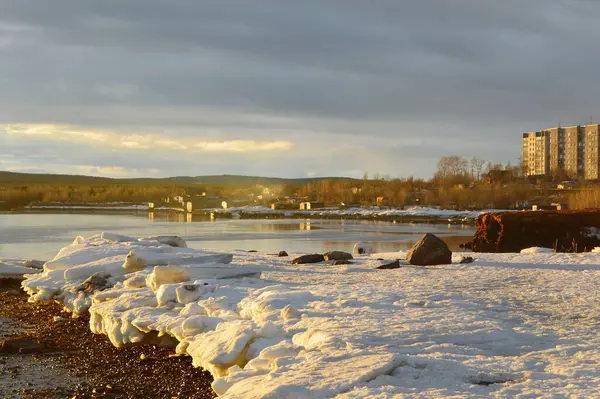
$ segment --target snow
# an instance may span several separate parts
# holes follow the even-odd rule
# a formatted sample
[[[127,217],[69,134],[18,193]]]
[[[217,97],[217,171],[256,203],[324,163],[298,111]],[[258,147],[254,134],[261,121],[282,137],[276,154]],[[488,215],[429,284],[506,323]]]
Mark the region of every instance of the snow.
[[[24,274],[33,274],[41,272],[41,267],[44,262],[33,260],[27,260],[11,258],[0,258],[0,278],[13,279],[17,279],[22,278]]]
[[[430,207],[414,206],[403,209],[387,209],[378,207],[352,208],[327,208],[312,210],[274,210],[270,208],[259,206],[247,206],[243,207],[234,207],[226,209],[209,209],[214,212],[218,213],[236,215],[244,214],[257,215],[280,215],[289,216],[293,215],[312,216],[348,217],[357,216],[369,218],[382,217],[427,217],[449,219],[474,220],[483,213],[494,212],[501,212],[501,210],[495,210],[491,209],[475,211],[467,211],[441,209]]]
[[[0,258],[0,278],[6,278],[10,279],[17,278],[22,278],[24,274],[32,274],[41,272],[39,262],[29,260],[9,258]]]
[[[407,265],[395,270],[377,270],[380,258],[393,260],[407,256],[404,252],[368,254],[356,258],[353,265],[306,264],[293,265],[287,260],[263,253],[234,252],[230,263],[198,263],[188,261],[218,254],[166,245],[159,241],[103,236],[80,238],[59,252],[60,268],[45,270],[42,274],[28,275],[22,286],[31,294],[30,301],[56,299],[76,315],[89,311],[91,332],[105,334],[116,347],[144,343],[173,347],[175,352],[192,357],[193,364],[214,374],[213,390],[224,398],[306,398],[501,397],[600,397],[600,336],[597,332],[600,318],[600,252],[578,254],[554,253],[547,249],[533,248],[514,254],[467,254],[476,257],[473,263],[423,267]],[[92,271],[97,272],[103,263],[110,276],[109,286],[93,292],[77,290]],[[133,272],[114,266],[125,261],[130,250],[152,260]],[[455,253],[455,261],[465,254]]]
[[[523,254],[533,254],[550,253],[554,252],[554,250],[550,248],[536,247],[529,247],[531,248],[527,248],[520,251]]]

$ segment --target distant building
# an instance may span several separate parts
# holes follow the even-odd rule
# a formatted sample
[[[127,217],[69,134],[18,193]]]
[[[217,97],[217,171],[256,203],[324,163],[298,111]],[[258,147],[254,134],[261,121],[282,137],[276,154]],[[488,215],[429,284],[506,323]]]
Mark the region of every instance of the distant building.
[[[584,178],[588,180],[596,180],[600,179],[600,125],[591,125],[585,126],[584,137],[584,160],[583,164],[584,174]]]
[[[544,131],[539,132],[531,132],[523,134],[522,147],[522,157],[523,173],[528,176],[545,175],[549,174],[550,170],[549,154],[550,142],[550,135]]]
[[[378,197],[376,198],[376,202],[378,207],[387,206],[389,206],[389,199],[386,197],[385,197],[381,196],[383,197]]]
[[[310,210],[319,209],[324,207],[324,203],[318,202],[301,202],[299,205],[299,209],[302,210]]]
[[[528,176],[550,176],[554,177],[566,175],[570,178],[584,178],[590,180],[600,179],[600,125],[595,124],[564,127],[556,127],[535,132],[524,133],[522,140],[522,159],[523,175]]]

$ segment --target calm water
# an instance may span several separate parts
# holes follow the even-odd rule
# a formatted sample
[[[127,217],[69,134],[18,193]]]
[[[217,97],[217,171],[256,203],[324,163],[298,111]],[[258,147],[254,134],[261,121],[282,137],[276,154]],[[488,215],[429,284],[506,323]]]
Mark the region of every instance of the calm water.
[[[283,250],[291,252],[323,252],[331,250],[351,251],[354,244],[359,241],[372,243],[379,251],[396,251],[409,248],[426,232],[431,232],[446,240],[452,250],[458,250],[458,245],[474,235],[475,229],[471,226],[432,224],[394,224],[389,222],[346,220],[292,219],[221,220],[211,221],[188,217],[178,214],[151,215],[144,212],[137,214],[73,214],[69,213],[51,214],[0,214],[0,257],[20,257],[46,260],[53,257],[60,248],[70,243],[76,235],[88,236],[105,231],[140,237],[158,235],[179,235],[187,240],[189,247],[227,251],[237,249],[276,252]]]

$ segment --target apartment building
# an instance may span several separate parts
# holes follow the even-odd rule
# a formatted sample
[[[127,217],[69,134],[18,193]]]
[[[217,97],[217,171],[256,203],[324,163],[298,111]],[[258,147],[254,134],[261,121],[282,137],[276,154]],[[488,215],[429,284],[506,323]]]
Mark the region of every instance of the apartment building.
[[[549,156],[550,142],[550,137],[545,130],[538,132],[523,133],[523,142],[522,146],[523,150],[522,155],[523,170],[525,175],[545,175],[549,174],[550,168],[550,160]]]
[[[528,176],[538,176],[542,175],[557,176],[564,174],[572,178],[582,178],[593,180],[600,178],[600,125],[595,124],[564,127],[556,127],[535,132],[523,133],[522,152],[523,173]]]
[[[588,125],[584,127],[584,160],[583,162],[584,178],[588,180],[595,180],[600,179],[600,125]]]

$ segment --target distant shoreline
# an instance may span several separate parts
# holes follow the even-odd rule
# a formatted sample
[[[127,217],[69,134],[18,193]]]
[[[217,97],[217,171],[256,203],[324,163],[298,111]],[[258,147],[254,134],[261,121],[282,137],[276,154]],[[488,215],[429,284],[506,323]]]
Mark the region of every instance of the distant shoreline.
[[[298,210],[272,210],[268,208],[256,207],[200,210],[189,213],[177,208],[157,208],[151,211],[146,205],[79,205],[35,206],[8,211],[0,211],[0,214],[115,214],[152,214],[156,215],[171,214],[178,214],[190,221],[205,221],[221,219],[317,219],[344,220],[368,220],[395,223],[453,224],[459,224],[472,225],[476,223],[478,215],[487,211],[456,211],[422,207],[416,207],[405,209],[354,208],[348,209]]]

